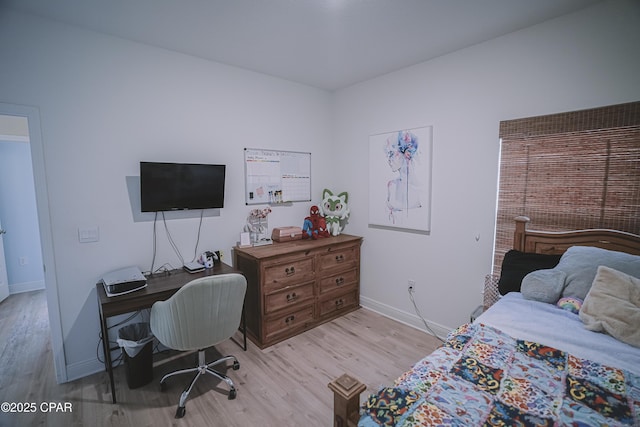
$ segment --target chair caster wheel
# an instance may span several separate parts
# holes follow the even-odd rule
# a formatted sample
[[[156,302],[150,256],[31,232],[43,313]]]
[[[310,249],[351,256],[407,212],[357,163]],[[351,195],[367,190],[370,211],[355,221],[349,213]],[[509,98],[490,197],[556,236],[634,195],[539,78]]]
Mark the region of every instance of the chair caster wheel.
[[[238,361],[234,361],[232,368],[234,370],[239,370],[240,366],[239,362]]]
[[[186,412],[186,408],[184,407],[178,407],[176,413],[175,418],[178,419],[184,417],[184,416]]]
[[[237,394],[237,392],[235,388],[234,388],[232,389],[231,389],[228,396],[228,400],[234,400],[236,398]]]

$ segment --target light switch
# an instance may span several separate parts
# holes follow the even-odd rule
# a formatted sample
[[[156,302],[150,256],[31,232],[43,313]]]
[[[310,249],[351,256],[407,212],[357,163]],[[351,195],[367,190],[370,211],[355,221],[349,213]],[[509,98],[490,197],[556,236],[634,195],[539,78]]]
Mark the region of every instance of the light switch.
[[[78,238],[80,243],[84,243],[97,242],[99,241],[99,229],[96,225],[95,227],[82,228],[78,228]]]

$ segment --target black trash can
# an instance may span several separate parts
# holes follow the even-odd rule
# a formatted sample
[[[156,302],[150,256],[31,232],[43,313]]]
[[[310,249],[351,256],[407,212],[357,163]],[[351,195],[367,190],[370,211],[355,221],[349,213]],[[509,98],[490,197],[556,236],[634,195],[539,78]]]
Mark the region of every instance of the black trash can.
[[[148,323],[135,323],[120,328],[118,332],[118,344],[122,348],[125,364],[127,384],[130,389],[134,389],[145,385],[153,380],[153,337]]]

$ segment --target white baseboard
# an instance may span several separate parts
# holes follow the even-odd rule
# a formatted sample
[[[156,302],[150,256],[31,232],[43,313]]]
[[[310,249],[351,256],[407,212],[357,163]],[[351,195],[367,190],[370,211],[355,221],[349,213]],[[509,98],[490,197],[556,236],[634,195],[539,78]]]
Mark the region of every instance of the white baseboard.
[[[67,383],[93,374],[100,372],[102,372],[107,375],[104,364],[103,364],[96,359],[88,360],[71,364],[66,365],[67,375]]]
[[[67,365],[66,367],[67,371],[67,382],[69,382],[91,375],[102,372],[104,375],[108,375],[105,368],[105,365],[96,358]],[[116,369],[119,365],[114,362],[120,355],[121,350],[116,349],[111,352],[112,363],[114,363],[113,369]],[[160,352],[169,349],[155,340],[154,341],[158,348],[154,347],[154,354],[156,351]],[[103,358],[102,348],[100,348],[100,358]]]
[[[94,358],[66,365],[67,375],[67,380],[68,382],[97,373],[102,372],[107,375],[104,363],[100,362],[97,358]],[[120,349],[112,350],[111,357],[113,362],[119,355]],[[100,358],[102,358],[102,348],[100,348]],[[114,366],[115,369],[118,366]]]
[[[360,302],[362,307],[373,311],[377,313],[390,318],[399,322],[423,331],[428,334],[435,335],[444,340],[448,334],[452,329],[426,319],[427,324],[432,331],[428,331],[422,321],[417,315],[405,312],[367,297],[360,295]]]
[[[10,294],[15,294],[45,289],[45,283],[43,279],[38,281],[27,282],[12,284],[8,285]]]

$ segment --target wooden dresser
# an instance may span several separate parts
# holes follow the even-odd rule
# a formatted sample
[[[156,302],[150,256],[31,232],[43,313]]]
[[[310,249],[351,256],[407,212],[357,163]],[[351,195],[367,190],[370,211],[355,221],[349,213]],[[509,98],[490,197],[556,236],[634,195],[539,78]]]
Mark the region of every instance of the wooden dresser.
[[[234,248],[234,267],[245,275],[248,284],[245,306],[247,335],[259,348],[264,348],[354,310],[359,307],[360,248],[362,241],[361,237],[342,234],[338,236],[314,240],[301,240],[279,243],[275,242],[271,245],[245,248]]]

